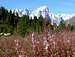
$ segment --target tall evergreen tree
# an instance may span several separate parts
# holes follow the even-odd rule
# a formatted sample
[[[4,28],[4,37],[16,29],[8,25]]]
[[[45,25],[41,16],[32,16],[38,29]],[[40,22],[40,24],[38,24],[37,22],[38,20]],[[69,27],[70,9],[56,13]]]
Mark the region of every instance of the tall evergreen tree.
[[[19,19],[18,28],[18,32],[23,36],[25,36],[29,31],[29,16],[23,15],[25,16],[23,16]]]

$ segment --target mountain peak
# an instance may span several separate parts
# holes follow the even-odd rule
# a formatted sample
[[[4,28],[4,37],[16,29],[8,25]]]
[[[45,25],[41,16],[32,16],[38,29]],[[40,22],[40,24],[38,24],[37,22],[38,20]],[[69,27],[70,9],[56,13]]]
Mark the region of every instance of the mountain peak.
[[[36,9],[42,10],[43,9],[47,9],[49,7],[45,6],[42,6]]]

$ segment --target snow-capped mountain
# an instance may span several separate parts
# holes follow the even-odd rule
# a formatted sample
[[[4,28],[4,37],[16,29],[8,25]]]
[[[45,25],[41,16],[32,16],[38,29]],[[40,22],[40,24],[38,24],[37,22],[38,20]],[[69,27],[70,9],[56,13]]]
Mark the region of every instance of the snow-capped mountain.
[[[70,19],[75,16],[75,14],[68,14],[64,13],[60,15],[62,16],[61,17],[65,20],[66,20]]]
[[[14,9],[13,8],[12,13],[15,12],[16,13],[17,12],[20,17],[24,15],[29,15],[29,10],[27,9]],[[16,15],[16,14],[15,13],[15,15]]]
[[[56,14],[51,12],[47,6],[44,6],[40,7],[31,11],[32,10],[24,9],[16,9],[11,11],[14,12],[18,12],[18,13],[20,17],[24,15],[29,15],[30,18],[34,19],[34,16],[37,16],[37,19],[41,14],[43,17],[44,18],[48,17],[48,19],[52,21],[51,22],[52,24],[56,23],[54,24],[59,25],[62,20],[66,20],[72,18],[74,15],[75,17],[75,14],[65,14],[67,13],[59,14],[60,13]]]
[[[41,7],[36,9],[32,11],[30,15],[28,16],[32,17],[33,20],[34,16],[37,16],[37,18],[41,15],[42,15],[44,19],[48,14],[49,16],[48,12],[49,14],[49,10],[47,6],[43,6]]]

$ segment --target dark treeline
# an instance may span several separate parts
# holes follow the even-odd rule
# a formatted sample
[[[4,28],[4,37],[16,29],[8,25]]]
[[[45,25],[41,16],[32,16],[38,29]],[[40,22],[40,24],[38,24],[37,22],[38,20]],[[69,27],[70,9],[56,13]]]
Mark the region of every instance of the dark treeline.
[[[59,28],[57,29],[57,26],[53,25],[51,25],[50,20],[49,22],[47,18],[43,19],[43,18],[41,15],[38,19],[35,15],[34,19],[31,18],[30,20],[29,16],[25,15],[24,15],[21,17],[20,18],[17,12],[15,13],[16,12],[12,12],[12,10],[9,11],[3,7],[0,7],[0,33],[12,33],[12,34],[16,32],[17,34],[17,32],[21,34],[20,35],[24,36],[28,34],[30,32],[36,32],[41,33],[45,30],[43,29],[48,29],[46,28],[54,30],[53,29],[55,28],[58,30],[62,28],[63,27],[62,23],[63,25],[62,21]]]
[[[9,11],[3,7],[0,7],[0,32],[7,33],[8,32],[12,33],[16,30],[19,17],[17,12],[16,14],[17,15],[16,17],[14,11],[13,14],[11,10]]]

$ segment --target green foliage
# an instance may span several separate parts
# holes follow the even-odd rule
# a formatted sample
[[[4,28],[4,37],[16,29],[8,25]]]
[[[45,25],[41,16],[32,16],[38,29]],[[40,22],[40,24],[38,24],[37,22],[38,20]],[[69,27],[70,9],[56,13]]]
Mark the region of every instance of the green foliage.
[[[25,36],[29,31],[29,16],[25,16],[27,15],[23,16],[19,19],[18,28],[18,32],[23,36]]]
[[[34,19],[29,19],[29,16],[23,15],[25,16],[22,16],[19,20],[18,27],[18,31],[22,36],[26,36],[29,32],[34,32],[32,31],[37,32],[39,33],[42,32],[43,28],[43,19],[41,15],[38,20],[36,16],[35,15]]]
[[[16,27],[17,29],[18,18],[18,14],[16,17],[14,12],[13,14],[11,10],[8,12],[8,10],[3,7],[0,7],[0,32],[8,33],[7,32],[13,33],[15,29]]]
[[[43,27],[44,29],[43,24],[43,18],[44,17],[40,16],[37,22],[38,26],[38,32],[40,32],[38,33],[43,32]]]
[[[11,33],[18,32],[24,36],[30,32],[34,32],[32,31],[37,32],[39,32],[37,33],[43,32],[43,18],[41,15],[38,19],[35,15],[34,19],[29,19],[29,16],[23,15],[25,16],[19,17],[17,12],[15,13],[14,11],[13,14],[11,10],[9,11],[3,7],[0,7],[0,32],[2,33],[6,33],[10,32]],[[15,14],[16,14],[16,15],[15,16]]]
[[[59,29],[62,30],[64,28],[65,24],[64,23],[60,23],[59,25]]]
[[[60,26],[55,26],[57,25],[53,26],[54,31],[59,32],[57,31],[63,30],[65,26],[64,21],[62,24],[62,22],[58,25]]]
[[[51,25],[50,21],[46,20],[48,19],[43,19],[43,18],[41,15],[38,19],[35,15],[34,18],[35,19],[29,19],[29,16],[25,15],[21,17],[19,17],[17,12],[12,12],[11,10],[9,11],[3,7],[0,7],[0,33],[10,33],[8,32],[13,33],[18,32],[23,36],[25,36],[31,32],[33,32],[42,33],[45,29],[49,29],[57,31],[62,30],[64,26],[64,24],[62,21],[59,26],[53,25]],[[73,28],[74,27],[70,28],[73,29]]]
[[[33,20],[33,29],[34,31],[39,33],[42,32],[43,28],[43,19],[41,15],[38,19],[37,19],[36,15]]]
[[[68,24],[69,30],[71,31],[75,31],[75,26],[70,24]]]
[[[48,28],[51,30],[53,30],[53,25],[50,24],[52,23],[48,23]]]

